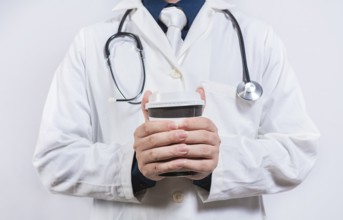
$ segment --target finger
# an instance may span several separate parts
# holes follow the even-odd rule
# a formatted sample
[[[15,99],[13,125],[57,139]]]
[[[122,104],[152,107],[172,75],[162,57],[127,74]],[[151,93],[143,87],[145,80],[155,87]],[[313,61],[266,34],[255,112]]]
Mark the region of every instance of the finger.
[[[183,157],[187,155],[189,151],[189,148],[184,144],[177,144],[175,145],[166,146],[155,148],[150,149],[142,152],[137,156],[137,160],[144,164],[154,163],[161,162],[165,162],[172,159]]]
[[[219,147],[210,145],[202,144],[197,144],[195,145],[184,145],[186,146],[182,148],[183,152],[188,152],[181,156],[184,158],[191,159],[217,159],[219,154]]]
[[[139,139],[135,142],[134,146],[135,150],[139,148],[140,151],[144,151],[150,149],[159,147],[172,145],[174,144],[183,142],[187,137],[187,132],[182,130],[173,130],[175,131],[162,132],[156,133]]]
[[[145,104],[149,102],[149,97],[151,96],[152,92],[148,90],[149,91],[147,91],[144,93],[141,105],[141,108],[144,115],[145,121],[148,121],[149,120],[147,108],[146,110],[145,106],[147,105]]]
[[[202,100],[206,102],[206,97],[205,92],[203,87],[199,87],[196,89],[196,93],[197,91],[199,93]]]
[[[205,130],[194,130],[192,131],[188,131],[187,133],[187,137],[184,143],[189,144],[205,144],[218,146],[221,142],[220,138],[216,132],[212,132]]]
[[[139,126],[135,131],[134,134],[135,137],[140,138],[144,137],[157,133],[169,131],[173,130],[178,129],[178,124],[175,122],[171,120],[158,120],[156,121],[148,121]]]
[[[206,97],[205,92],[203,87],[199,87],[196,89],[197,90],[195,91],[199,93],[201,98],[205,103],[205,104],[202,109],[204,111],[206,104]]]
[[[190,175],[185,177],[188,179],[193,180],[201,180],[205,178],[213,172],[200,173],[196,173],[195,171],[195,175]]]
[[[190,118],[186,118],[181,121],[178,126],[179,129],[183,129],[188,131],[195,130],[206,130],[212,132],[217,132],[217,128],[211,120],[207,118],[203,117],[192,117]]]
[[[184,159],[182,162],[182,169],[192,171],[198,173],[210,173],[216,168],[217,164],[217,160],[213,159]]]
[[[165,173],[178,171],[179,170],[184,166],[185,160],[186,159],[176,159],[174,160],[173,160],[165,162],[154,163],[146,164],[142,170],[141,171],[144,176],[158,176]]]

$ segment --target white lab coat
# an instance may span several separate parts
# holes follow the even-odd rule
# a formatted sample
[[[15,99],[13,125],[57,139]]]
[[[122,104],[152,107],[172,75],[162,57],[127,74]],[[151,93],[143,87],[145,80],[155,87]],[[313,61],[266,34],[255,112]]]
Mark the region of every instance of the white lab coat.
[[[82,29],[76,38],[67,55],[55,74],[44,110],[41,128],[33,162],[45,186],[53,192],[77,196],[94,197],[92,216],[93,220],[135,219],[146,220],[157,219],[217,219],[252,220],[263,219],[264,215],[261,195],[285,191],[293,188],[303,181],[311,169],[316,159],[315,141],[320,136],[306,112],[301,90],[293,72],[286,58],[282,43],[270,28],[243,15],[224,0],[208,0],[200,11],[191,28],[178,56],[174,55],[165,35],[139,0],[119,0],[114,9],[114,16],[112,20]],[[123,103],[113,102],[113,97],[122,98],[113,83],[103,53],[105,43],[109,37],[117,31],[118,24],[125,10],[131,8],[135,9],[125,24],[124,30],[137,34],[143,43],[147,75],[146,88],[153,91],[194,90],[201,85],[206,91],[206,107],[203,116],[209,118],[218,126],[221,142],[218,167],[213,172],[211,189],[209,193],[182,178],[166,179],[136,197],[132,194],[131,169],[133,154],[133,132],[144,120],[139,106]],[[242,79],[242,68],[237,35],[229,19],[219,10],[231,8],[240,23],[245,39],[248,63],[252,79],[261,83],[264,88],[263,98],[255,103],[246,103],[235,96],[235,88]],[[139,67],[139,60],[133,60],[129,64],[121,62],[119,56],[115,72],[125,91],[129,93],[131,87],[136,88],[140,76],[128,76],[120,70]]]

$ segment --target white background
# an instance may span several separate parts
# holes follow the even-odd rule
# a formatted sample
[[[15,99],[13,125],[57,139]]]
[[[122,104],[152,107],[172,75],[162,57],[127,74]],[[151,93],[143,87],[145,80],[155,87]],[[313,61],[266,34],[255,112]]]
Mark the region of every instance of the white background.
[[[0,0],[0,149],[0,220],[86,220],[89,216],[91,200],[86,198],[76,198],[50,194],[42,186],[32,166],[31,160],[36,140],[43,106],[53,74],[76,33],[81,27],[111,18],[111,8],[116,0]],[[265,197],[269,220],[343,220],[343,171],[343,149],[341,145],[342,140],[343,106],[342,92],[343,84],[343,0],[235,0],[234,2],[243,10],[272,25],[283,40],[288,50],[289,59],[297,73],[303,88],[309,112],[322,133],[318,163],[306,181],[293,191]]]

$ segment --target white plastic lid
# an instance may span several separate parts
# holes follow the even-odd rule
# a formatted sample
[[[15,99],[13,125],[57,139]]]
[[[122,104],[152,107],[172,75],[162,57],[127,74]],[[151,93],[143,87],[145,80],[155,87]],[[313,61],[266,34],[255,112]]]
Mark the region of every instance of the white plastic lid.
[[[146,109],[155,108],[172,107],[187,106],[200,105],[204,105],[205,103],[201,98],[200,94],[196,92],[186,92],[182,91],[184,92],[156,92],[152,94],[149,98],[149,102],[145,105]]]

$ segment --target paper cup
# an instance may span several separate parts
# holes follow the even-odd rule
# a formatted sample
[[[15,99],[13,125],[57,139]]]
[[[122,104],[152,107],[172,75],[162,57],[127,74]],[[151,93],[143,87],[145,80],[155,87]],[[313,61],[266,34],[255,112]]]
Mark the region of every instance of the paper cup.
[[[202,115],[202,111],[204,106],[204,102],[201,98],[199,93],[195,92],[174,92],[164,93],[156,92],[149,97],[149,101],[146,105],[146,109],[148,110],[149,118],[151,120],[161,120],[165,119],[170,120],[176,120],[189,117],[197,117]]]

